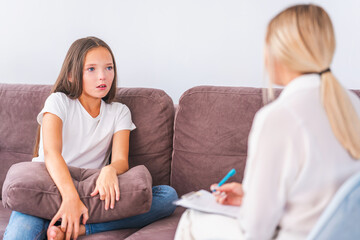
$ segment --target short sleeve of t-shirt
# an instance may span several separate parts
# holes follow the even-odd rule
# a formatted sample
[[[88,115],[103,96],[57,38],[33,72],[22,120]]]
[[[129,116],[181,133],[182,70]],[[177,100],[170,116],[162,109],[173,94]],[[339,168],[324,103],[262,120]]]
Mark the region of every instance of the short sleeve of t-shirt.
[[[64,122],[64,121],[66,117],[66,107],[67,97],[65,94],[58,92],[54,93],[52,93],[46,100],[43,108],[37,117],[37,120],[40,125],[42,124],[43,114],[47,112],[51,113],[57,116]]]
[[[135,129],[136,127],[134,123],[132,121],[131,113],[129,109],[126,105],[119,103],[114,103],[112,104],[116,104],[118,108],[118,112],[117,117],[115,124],[114,133],[121,130],[129,130],[131,131]]]

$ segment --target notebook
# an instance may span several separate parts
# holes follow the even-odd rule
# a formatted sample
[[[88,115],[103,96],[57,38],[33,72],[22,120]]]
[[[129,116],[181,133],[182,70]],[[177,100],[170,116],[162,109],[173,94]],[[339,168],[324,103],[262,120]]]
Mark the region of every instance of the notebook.
[[[239,216],[240,207],[236,206],[223,205],[216,202],[215,197],[209,192],[205,190],[200,190],[196,192],[191,192],[182,196],[179,200],[175,201],[174,204],[187,208],[193,209],[204,212],[211,213],[219,214],[227,216],[234,218],[238,218]]]

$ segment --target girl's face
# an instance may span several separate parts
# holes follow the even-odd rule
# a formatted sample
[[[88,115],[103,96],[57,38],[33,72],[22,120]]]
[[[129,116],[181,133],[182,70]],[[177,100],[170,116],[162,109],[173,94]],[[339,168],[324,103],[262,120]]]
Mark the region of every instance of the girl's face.
[[[86,54],[84,62],[83,77],[83,90],[81,96],[83,98],[101,99],[107,95],[111,88],[114,77],[114,66],[112,57],[110,53],[106,48],[102,47],[97,47],[92,49]]]

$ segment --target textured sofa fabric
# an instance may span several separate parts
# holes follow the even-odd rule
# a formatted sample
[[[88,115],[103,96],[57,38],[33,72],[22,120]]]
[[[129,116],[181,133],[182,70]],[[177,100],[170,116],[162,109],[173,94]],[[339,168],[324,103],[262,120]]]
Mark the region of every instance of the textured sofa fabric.
[[[192,191],[202,189],[208,189],[211,183],[216,183],[232,168],[236,169],[238,173],[230,181],[242,181],[247,153],[247,139],[255,113],[262,105],[262,93],[261,89],[249,88],[240,88],[202,86],[193,88],[184,93],[180,99],[175,119],[174,131],[173,162],[171,177],[171,184],[177,191],[179,195]]]
[[[11,84],[0,84],[0,121],[1,119],[0,129],[0,190],[2,190],[2,186],[7,172],[11,165],[18,162],[29,161],[32,159],[33,148],[35,143],[35,139],[37,128],[36,116],[40,111],[48,95],[50,94],[51,86]]]
[[[31,161],[33,149],[35,142],[35,137],[37,129],[36,117],[42,106],[46,98],[50,93],[51,86],[37,85],[9,84],[0,84],[0,160],[0,192],[2,188],[5,177],[8,170],[13,164],[25,161]],[[0,206],[0,239],[1,239],[10,217],[11,211]]]
[[[153,181],[153,185],[157,185],[164,184],[169,185],[170,181],[170,175],[172,148],[174,110],[174,106],[172,100],[164,91],[155,89],[130,88],[126,89],[118,89],[115,100],[123,103],[128,106],[132,114],[132,120],[138,128],[131,132],[130,141],[129,161],[130,167],[142,164],[148,168],[152,176]]]
[[[139,165],[118,176],[121,199],[116,202],[114,209],[109,210],[105,210],[105,201],[100,201],[99,196],[91,197],[93,191],[101,169],[85,169],[74,167],[69,167],[70,174],[81,200],[88,209],[89,217],[87,223],[106,222],[136,215],[144,213],[150,210],[152,199],[152,181],[150,173],[144,165]],[[3,186],[2,200],[4,207],[31,215],[51,220],[58,211],[61,205],[61,195],[58,189],[49,174],[44,163],[38,162],[23,162],[12,165],[9,170]]]

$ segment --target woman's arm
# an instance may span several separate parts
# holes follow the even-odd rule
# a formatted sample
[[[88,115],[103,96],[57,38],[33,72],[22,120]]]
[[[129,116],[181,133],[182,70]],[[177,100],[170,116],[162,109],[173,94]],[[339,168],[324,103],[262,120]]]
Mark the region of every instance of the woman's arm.
[[[115,200],[119,202],[120,196],[120,192],[118,180],[117,175],[121,174],[125,172],[129,169],[128,159],[129,147],[129,142],[130,130],[122,130],[115,133],[113,137],[112,152],[112,157],[111,164],[107,166],[103,167],[98,178],[96,182],[96,186],[94,190],[91,194],[91,196],[96,196],[98,193],[100,196],[100,200],[105,200],[105,210],[108,210],[109,208],[113,209],[115,205]]]
[[[60,208],[50,223],[49,228],[52,226],[61,218],[61,227],[62,231],[66,232],[66,239],[70,239],[71,233],[74,232],[73,236],[76,240],[78,234],[80,217],[83,215],[83,224],[85,224],[88,218],[88,211],[84,204],[81,201],[72,180],[66,164],[61,154],[62,152],[62,122],[59,117],[51,113],[44,113],[42,123],[42,129],[45,164],[50,175],[60,192],[62,197],[62,202]]]

